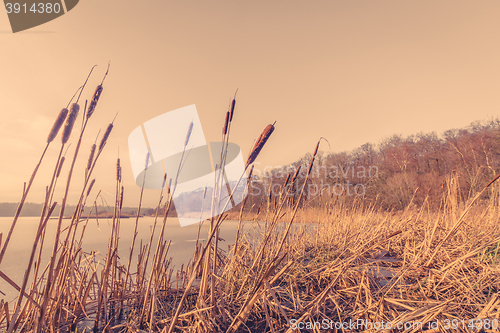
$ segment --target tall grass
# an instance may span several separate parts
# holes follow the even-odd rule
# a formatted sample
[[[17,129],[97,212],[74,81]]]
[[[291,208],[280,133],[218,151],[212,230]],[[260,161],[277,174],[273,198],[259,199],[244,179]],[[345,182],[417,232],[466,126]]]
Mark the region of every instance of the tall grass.
[[[225,253],[219,246],[219,231],[229,214],[219,214],[217,201],[225,182],[225,158],[236,102],[234,97],[223,123],[222,138],[224,143],[214,196],[214,218],[207,222],[209,235],[205,241],[197,239],[191,262],[177,270],[171,268],[168,256],[170,243],[165,232],[176,181],[160,193],[154,224],[162,224],[157,242],[153,242],[155,229],[134,254],[143,193],[139,197],[132,244],[120,243],[120,215],[124,193],[120,158],[116,165],[116,184],[114,209],[107,250],[105,254],[83,253],[82,244],[90,214],[83,216],[85,206],[97,207],[96,199],[89,198],[95,183],[92,174],[112,132],[113,124],[108,125],[99,145],[91,145],[89,158],[85,160],[85,176],[75,212],[64,229],[62,223],[68,192],[85,130],[103,90],[101,82],[93,95],[89,109],[84,107],[82,125],[62,196],[61,211],[50,260],[46,267],[40,267],[42,248],[48,246],[44,239],[48,221],[57,204],[52,202],[62,166],[62,151],[69,139],[62,140],[60,153],[54,164],[54,174],[48,183],[46,199],[23,280],[15,282],[0,270],[0,276],[20,292],[15,302],[0,302],[0,327],[9,331],[76,331],[85,326],[95,331],[127,332],[140,330],[154,332],[290,332],[301,325],[321,325],[333,331],[335,323],[360,322],[354,331],[369,330],[371,325],[383,322],[396,327],[398,323],[423,324],[423,328],[412,326],[399,331],[414,332],[424,330],[438,319],[441,326],[431,331],[444,330],[447,322],[457,326],[455,330],[466,332],[470,323],[493,326],[500,313],[500,271],[499,189],[493,181],[467,203],[460,202],[457,187],[451,186],[443,192],[440,210],[431,210],[427,201],[420,207],[410,206],[401,212],[387,212],[374,205],[367,205],[361,196],[352,201],[341,197],[320,196],[304,199],[304,193],[321,139],[315,147],[308,170],[297,197],[289,195],[298,181],[297,173],[288,175],[281,193],[268,195],[260,207],[253,207],[250,215],[244,215],[246,200],[228,216],[239,221],[235,243]],[[246,165],[249,169],[274,131],[274,124],[266,127],[250,153]],[[12,234],[33,179],[44,155],[45,150],[24,192],[11,228]],[[118,248],[130,246],[128,258],[118,258]],[[318,209],[308,209],[307,200],[319,201]],[[478,200],[485,191],[492,192],[487,202]],[[8,244],[9,235],[0,253],[0,265]],[[451,175],[450,184],[458,181],[458,175]],[[226,205],[233,199],[230,187]],[[187,130],[186,147],[191,133],[191,126]],[[134,255],[139,259],[133,268]],[[56,137],[52,132],[48,144]]]

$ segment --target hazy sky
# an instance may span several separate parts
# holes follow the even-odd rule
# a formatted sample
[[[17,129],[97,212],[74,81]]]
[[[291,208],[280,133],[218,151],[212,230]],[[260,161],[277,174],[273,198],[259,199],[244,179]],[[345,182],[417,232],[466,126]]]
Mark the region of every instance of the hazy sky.
[[[83,179],[83,170],[89,149],[99,129],[103,130],[118,111],[115,127],[94,175],[107,203],[113,203],[115,163],[119,148],[126,194],[124,205],[137,206],[138,194],[130,168],[127,138],[133,129],[155,116],[187,105],[196,104],[207,141],[219,141],[226,110],[231,97],[238,87],[236,112],[233,121],[231,141],[240,145],[245,156],[265,125],[277,121],[274,133],[258,159],[261,165],[279,166],[291,162],[313,150],[320,135],[329,140],[332,152],[350,150],[368,142],[377,143],[395,133],[406,135],[434,131],[440,134],[447,129],[466,126],[473,121],[497,116],[500,104],[500,1],[387,1],[383,0],[267,1],[234,0],[228,1],[173,1],[85,0],[66,15],[28,31],[12,34],[6,12],[0,14],[1,59],[0,64],[0,157],[1,202],[16,202],[21,196],[23,182],[27,181],[45,145],[46,137],[59,111],[82,83],[93,65],[98,64],[82,97],[89,100],[111,59],[111,67],[96,113],[91,119],[71,190],[76,193]],[[60,145],[60,136],[51,146],[27,201],[41,202]],[[153,206],[157,200],[156,192],[147,192],[144,205]],[[59,182],[56,201],[60,201],[63,182]],[[73,154],[76,135],[72,134],[72,146],[67,157]]]

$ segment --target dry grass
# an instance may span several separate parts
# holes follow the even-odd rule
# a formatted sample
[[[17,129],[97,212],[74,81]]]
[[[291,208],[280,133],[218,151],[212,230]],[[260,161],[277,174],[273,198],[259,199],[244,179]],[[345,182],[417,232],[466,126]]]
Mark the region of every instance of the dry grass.
[[[310,209],[307,204],[299,205],[300,200],[290,200],[286,192],[268,198],[268,202],[260,207],[259,214],[244,215],[244,202],[231,217],[240,221],[235,242],[227,253],[218,247],[219,228],[227,217],[224,213],[209,221],[209,238],[203,242],[198,240],[192,260],[180,270],[171,269],[168,254],[170,240],[165,238],[164,230],[172,200],[170,189],[160,195],[155,222],[162,225],[157,243],[153,245],[153,236],[134,253],[135,235],[131,244],[120,244],[120,213],[124,192],[120,165],[118,159],[114,210],[107,252],[102,255],[82,252],[82,242],[89,216],[81,216],[88,199],[97,208],[96,201],[89,198],[94,182],[91,176],[113,127],[109,125],[97,150],[92,145],[91,156],[86,162],[85,180],[75,212],[67,228],[62,229],[60,225],[73,168],[89,116],[84,121],[68,176],[52,257],[47,267],[39,267],[47,221],[56,205],[52,200],[62,163],[61,153],[55,164],[53,177],[49,182],[46,200],[23,281],[13,281],[1,271],[0,276],[19,291],[20,297],[13,303],[1,302],[0,307],[0,327],[10,331],[73,331],[86,325],[95,331],[134,332],[141,330],[155,332],[291,332],[300,323],[320,323],[312,332],[336,322],[377,323],[418,325],[397,331],[414,332],[425,330],[432,332],[444,331],[447,321],[460,332],[470,332],[470,320],[476,320],[475,324],[495,323],[500,317],[500,270],[499,189],[496,183],[484,190],[491,192],[489,201],[477,202],[478,196],[466,203],[459,202],[456,188],[443,193],[440,211],[431,211],[426,203],[420,209],[410,206],[403,212],[385,212],[373,206],[366,207],[361,197],[348,205],[341,198],[319,197],[319,208]],[[256,144],[246,166],[253,162],[273,131],[275,126],[268,125]],[[228,143],[235,103],[234,98],[224,123],[223,142]],[[118,248],[130,246],[130,255],[121,262],[117,256]],[[370,324],[352,329],[329,329],[337,332],[370,331]],[[245,232],[243,220],[252,220],[253,233]],[[93,98],[94,110],[103,88],[100,84]],[[288,176],[287,182],[293,185],[298,179],[297,174]],[[21,204],[12,226],[13,231],[23,204]],[[137,265],[131,266],[133,255],[138,256]],[[217,179],[223,179],[225,171],[221,168]],[[428,326],[438,320],[440,328]],[[23,203],[32,180],[21,198]],[[0,256],[5,253],[10,233]],[[303,186],[298,199],[305,194]],[[316,145],[312,161],[319,149]]]

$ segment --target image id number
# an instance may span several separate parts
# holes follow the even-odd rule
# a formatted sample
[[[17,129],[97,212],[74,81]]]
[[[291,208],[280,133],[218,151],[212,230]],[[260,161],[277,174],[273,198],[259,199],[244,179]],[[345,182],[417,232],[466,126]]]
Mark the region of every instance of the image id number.
[[[53,4],[51,3],[33,3],[28,9],[28,5],[26,3],[20,4],[22,3],[6,3],[6,9],[8,14],[15,13],[15,14],[22,13],[26,14],[27,13],[41,14],[46,13],[46,14],[57,13],[61,12],[61,5],[58,3]]]

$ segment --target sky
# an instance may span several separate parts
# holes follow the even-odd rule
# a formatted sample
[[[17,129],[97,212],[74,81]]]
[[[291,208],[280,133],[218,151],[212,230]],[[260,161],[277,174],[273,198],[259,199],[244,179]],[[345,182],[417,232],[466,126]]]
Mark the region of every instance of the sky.
[[[70,203],[74,203],[83,181],[84,167],[91,146],[100,129],[102,133],[118,112],[111,135],[95,171],[96,185],[107,203],[113,203],[116,158],[120,155],[125,191],[124,206],[138,206],[139,189],[135,184],[128,153],[128,136],[138,126],[163,113],[195,104],[207,143],[219,141],[229,101],[238,88],[237,103],[229,140],[240,146],[245,157],[266,125],[276,121],[276,128],[257,160],[258,167],[286,165],[313,151],[319,137],[325,137],[331,145],[321,144],[324,153],[348,151],[368,142],[377,144],[394,134],[410,135],[422,132],[443,133],[447,129],[464,127],[475,121],[497,117],[500,104],[500,46],[498,42],[500,5],[499,1],[427,1],[351,0],[177,1],[84,0],[68,13],[52,21],[29,30],[12,34],[6,12],[0,13],[0,157],[0,202],[17,202],[45,146],[47,136],[57,115],[83,83],[93,65],[97,65],[82,96],[81,107],[103,78],[109,60],[111,65],[97,109],[90,121],[82,145],[70,191]],[[27,201],[41,202],[60,147],[60,136],[49,148]],[[155,206],[158,199],[157,191],[147,190],[143,206]],[[77,135],[73,133],[67,159],[73,156]],[[55,196],[61,198],[64,184],[61,180]]]

